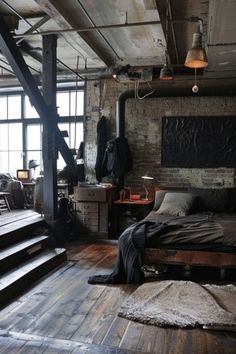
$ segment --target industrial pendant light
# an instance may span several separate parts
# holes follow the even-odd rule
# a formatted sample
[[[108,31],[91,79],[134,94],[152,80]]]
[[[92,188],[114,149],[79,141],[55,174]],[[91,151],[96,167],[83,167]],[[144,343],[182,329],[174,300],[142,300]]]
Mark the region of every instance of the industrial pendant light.
[[[168,34],[169,36],[168,27],[168,12],[169,4],[168,0],[167,0],[166,5],[166,42],[165,59],[165,63],[160,71],[160,77],[159,75],[160,80],[172,80],[173,78],[173,71],[170,65],[169,64],[168,46]]]
[[[168,65],[167,59],[166,62],[163,67],[160,71],[160,77],[159,75],[160,80],[172,80],[173,78],[173,72],[172,68]]]
[[[200,18],[198,21],[198,28],[197,32],[193,34],[193,37],[192,48],[188,51],[184,65],[187,67],[196,69],[199,68],[205,68],[208,64],[206,53],[204,48],[202,48],[202,21]]]

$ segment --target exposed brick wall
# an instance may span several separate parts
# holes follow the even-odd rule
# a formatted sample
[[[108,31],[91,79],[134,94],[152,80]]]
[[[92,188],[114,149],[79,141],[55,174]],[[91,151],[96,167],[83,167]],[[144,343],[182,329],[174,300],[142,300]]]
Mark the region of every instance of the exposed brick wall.
[[[226,115],[236,115],[236,99],[233,97],[171,97],[147,98],[140,100],[134,98],[126,100],[126,117],[125,134],[128,139],[133,158],[134,165],[132,170],[126,176],[126,185],[142,185],[141,177],[150,167],[154,173],[155,180],[151,183],[157,186],[175,186],[184,187],[191,186],[208,188],[209,187],[218,188],[235,186],[235,170],[230,168],[212,168],[202,169],[172,168],[164,168],[160,167],[161,152],[161,118],[164,116],[193,116]],[[94,166],[96,158],[96,127],[100,115],[103,113],[108,119],[109,125],[110,139],[116,135],[115,115],[116,117],[116,101],[120,94],[128,89],[133,89],[133,85],[127,85],[117,83],[113,80],[107,80],[97,83],[94,88],[94,82],[87,83],[87,96],[85,133],[86,159],[87,173],[89,180],[94,181]],[[96,109],[99,105],[101,109],[100,114]]]

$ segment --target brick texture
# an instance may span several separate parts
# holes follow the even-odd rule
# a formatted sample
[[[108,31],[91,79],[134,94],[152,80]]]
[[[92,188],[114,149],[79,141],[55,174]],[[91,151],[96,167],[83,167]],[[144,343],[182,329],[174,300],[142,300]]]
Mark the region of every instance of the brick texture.
[[[160,166],[161,152],[161,118],[164,116],[200,116],[235,115],[236,120],[236,101],[235,97],[197,97],[172,97],[146,98],[142,100],[131,98],[126,101],[125,135],[128,139],[133,159],[133,169],[125,176],[125,184],[131,186],[138,186],[142,184],[141,176],[148,170],[152,171],[155,178],[149,185],[161,186],[186,187],[219,188],[235,187],[235,169],[229,168],[198,168],[194,169],[178,168],[164,168]],[[117,83],[113,80],[104,80],[100,81],[91,81],[87,82],[86,98],[85,145],[85,156],[86,174],[89,181],[95,182],[94,167],[96,159],[96,129],[99,118],[102,114],[106,116],[108,120],[109,134],[109,139],[116,137],[116,100],[123,91],[134,88],[134,84],[125,84]],[[111,178],[106,178],[105,180],[110,182]]]

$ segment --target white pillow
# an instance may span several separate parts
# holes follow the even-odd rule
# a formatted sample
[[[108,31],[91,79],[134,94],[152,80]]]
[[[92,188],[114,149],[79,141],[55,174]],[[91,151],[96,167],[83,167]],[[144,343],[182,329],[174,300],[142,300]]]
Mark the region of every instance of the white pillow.
[[[164,197],[163,201],[160,207],[156,212],[156,214],[166,214],[174,216],[186,216],[189,212],[196,197],[196,196],[190,193],[166,193]]]

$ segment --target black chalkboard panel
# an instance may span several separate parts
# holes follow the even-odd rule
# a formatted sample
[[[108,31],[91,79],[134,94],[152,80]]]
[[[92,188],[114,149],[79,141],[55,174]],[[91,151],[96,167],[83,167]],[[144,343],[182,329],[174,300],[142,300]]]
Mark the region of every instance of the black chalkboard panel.
[[[209,116],[207,117],[191,116],[193,117],[162,117],[162,144],[161,165],[164,167],[184,167],[188,168],[225,167],[236,167],[236,117]]]

